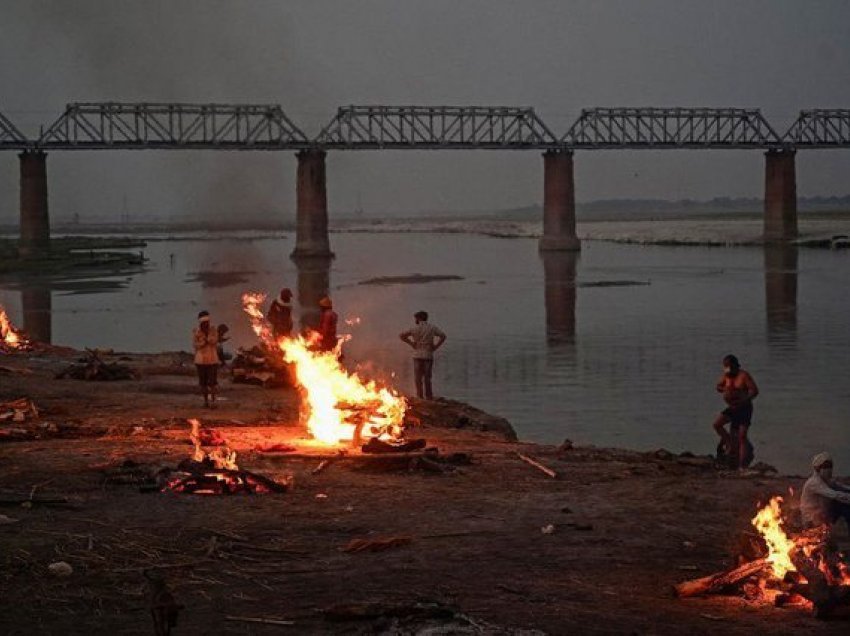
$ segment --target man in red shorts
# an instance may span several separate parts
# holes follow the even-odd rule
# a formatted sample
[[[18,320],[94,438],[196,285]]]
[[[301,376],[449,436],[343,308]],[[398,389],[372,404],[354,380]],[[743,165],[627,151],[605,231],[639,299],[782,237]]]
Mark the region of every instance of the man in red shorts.
[[[723,373],[717,383],[716,390],[722,394],[727,406],[718,416],[713,423],[714,429],[720,437],[727,456],[737,454],[738,468],[743,469],[747,463],[748,446],[747,433],[751,422],[753,411],[752,401],[759,393],[758,387],[750,374],[742,369],[736,356],[730,354],[723,358]],[[728,433],[724,427],[727,423],[731,425]]]

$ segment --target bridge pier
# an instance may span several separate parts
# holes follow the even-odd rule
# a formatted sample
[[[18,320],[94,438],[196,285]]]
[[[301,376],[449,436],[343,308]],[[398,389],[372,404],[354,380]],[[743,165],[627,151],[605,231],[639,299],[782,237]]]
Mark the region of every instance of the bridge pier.
[[[19,254],[23,257],[32,257],[49,248],[50,236],[48,205],[46,161],[46,153],[39,151],[25,151],[19,154],[20,166],[20,225]]]
[[[785,149],[778,150],[770,149],[765,154],[764,232],[763,236],[766,243],[784,242],[796,239],[798,235],[797,220],[796,176],[795,171],[795,150]]]
[[[573,151],[549,150],[544,153],[544,178],[543,235],[539,242],[539,251],[573,251],[580,250],[580,242],[576,235],[574,182],[573,169]]]
[[[296,244],[291,256],[295,258],[302,257],[334,257],[329,245],[326,183],[326,168],[325,164],[326,152],[318,150],[303,150],[297,153],[296,212]]]

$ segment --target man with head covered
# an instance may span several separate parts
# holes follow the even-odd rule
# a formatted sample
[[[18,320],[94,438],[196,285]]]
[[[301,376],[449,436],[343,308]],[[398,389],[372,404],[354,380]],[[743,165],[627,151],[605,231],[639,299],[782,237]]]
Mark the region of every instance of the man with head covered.
[[[801,512],[804,524],[808,526],[817,526],[825,524],[833,524],[843,517],[850,528],[850,488],[833,481],[833,462],[829,453],[824,452],[815,456],[812,461],[813,473],[804,484],[801,496]]]

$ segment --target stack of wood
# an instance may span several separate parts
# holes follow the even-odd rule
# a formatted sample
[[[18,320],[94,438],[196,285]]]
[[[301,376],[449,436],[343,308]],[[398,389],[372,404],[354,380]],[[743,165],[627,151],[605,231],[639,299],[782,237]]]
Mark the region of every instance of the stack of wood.
[[[32,400],[26,397],[0,403],[0,422],[7,422],[7,421],[20,423],[25,421],[37,419],[39,415],[38,409]]]
[[[826,618],[842,607],[850,608],[850,565],[829,541],[826,528],[822,527],[803,532],[795,538],[796,547],[789,555],[796,571],[789,571],[781,580],[774,576],[771,563],[764,557],[749,561],[727,570],[696,579],[685,581],[674,586],[674,592],[677,597],[682,598],[711,595],[739,595],[755,600],[769,599],[778,607],[797,605],[810,607],[815,617]]]
[[[106,362],[102,360],[98,351],[86,348],[86,357],[70,365],[55,376],[56,379],[68,378],[91,381],[103,381],[132,380],[140,378],[138,373],[128,366],[114,362]]]
[[[207,460],[200,462],[185,459],[178,467],[178,471],[172,474],[161,491],[189,494],[212,495],[255,494],[283,493],[288,491],[290,484],[278,482],[262,475],[242,469],[229,469],[217,468]]]
[[[279,356],[270,355],[268,351],[258,346],[254,346],[250,349],[239,348],[231,364],[231,375],[233,382],[240,383],[253,384],[269,388],[288,386],[292,385],[292,374],[289,365],[282,362]]]

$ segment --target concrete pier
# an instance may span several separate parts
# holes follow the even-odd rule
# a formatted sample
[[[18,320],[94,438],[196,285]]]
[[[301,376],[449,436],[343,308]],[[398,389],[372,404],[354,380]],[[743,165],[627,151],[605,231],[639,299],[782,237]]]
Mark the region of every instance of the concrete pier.
[[[322,297],[328,295],[330,287],[330,271],[332,260],[331,256],[319,257],[299,257],[293,256],[292,261],[296,264],[297,276],[297,300],[300,312],[300,323],[302,328],[318,329],[320,312],[318,303]]]
[[[297,155],[298,161],[296,191],[296,245],[291,257],[333,257],[329,244],[326,181],[325,152],[317,150],[302,150]]]
[[[797,208],[795,162],[795,150],[770,150],[765,153],[764,239],[768,243],[784,242],[796,239],[798,235],[797,220]]]
[[[22,328],[29,338],[39,342],[50,344],[52,340],[52,305],[51,288],[35,285],[27,285],[21,291],[23,319]]]
[[[573,153],[569,151],[557,151],[551,150],[544,153],[544,186],[543,235],[539,243],[539,250],[544,251],[554,250],[563,251],[574,251],[580,249],[580,242],[576,235],[574,182],[573,169]]]
[[[31,257],[49,248],[50,232],[48,210],[47,178],[46,165],[46,153],[39,151],[26,151],[19,154],[20,166],[20,229],[19,252],[22,257]]]

